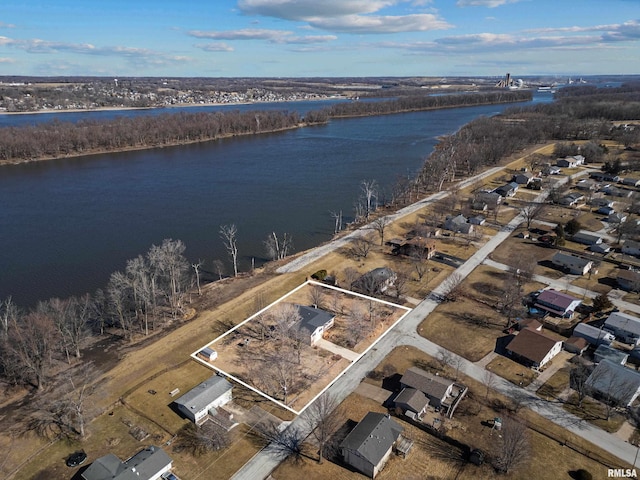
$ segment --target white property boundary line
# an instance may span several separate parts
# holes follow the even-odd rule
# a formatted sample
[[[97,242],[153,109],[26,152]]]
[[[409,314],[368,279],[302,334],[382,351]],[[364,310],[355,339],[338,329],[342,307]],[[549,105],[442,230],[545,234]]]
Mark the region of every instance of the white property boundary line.
[[[336,382],[338,378],[345,373],[385,336],[401,321],[411,312],[410,308],[390,302],[354,292],[334,286],[328,285],[311,280],[307,280],[302,284],[276,300],[249,317],[245,320],[197,350],[190,355],[193,359],[240,384],[254,392],[282,407],[296,415],[300,415],[311,404]],[[386,329],[384,333],[377,338],[369,347],[354,360],[331,381],[299,411],[293,409],[281,402],[223,370],[198,357],[198,353],[207,347],[210,347],[250,321],[291,295],[309,285],[313,285],[337,291],[352,296],[361,298],[404,310],[406,311],[400,318]]]

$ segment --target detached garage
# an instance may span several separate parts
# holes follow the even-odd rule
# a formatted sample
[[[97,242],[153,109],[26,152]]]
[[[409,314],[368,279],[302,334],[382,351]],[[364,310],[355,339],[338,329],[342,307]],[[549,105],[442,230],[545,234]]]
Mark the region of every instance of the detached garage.
[[[197,424],[202,423],[207,417],[210,410],[217,408],[231,401],[233,385],[223,377],[215,375],[194,388],[179,398],[174,402],[180,412],[187,418]]]

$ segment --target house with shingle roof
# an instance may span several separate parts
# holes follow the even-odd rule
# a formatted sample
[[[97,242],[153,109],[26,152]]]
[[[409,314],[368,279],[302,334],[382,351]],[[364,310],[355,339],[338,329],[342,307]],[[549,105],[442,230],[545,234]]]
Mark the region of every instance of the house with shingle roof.
[[[547,312],[560,317],[570,318],[573,314],[582,301],[571,296],[557,291],[553,289],[547,289],[540,293],[536,300],[534,306]]]
[[[208,417],[210,411],[215,409],[231,401],[233,385],[223,377],[218,375],[214,375],[198,385],[174,401],[175,406],[188,419],[197,424],[204,422]]]
[[[371,478],[375,477],[383,468],[392,452],[393,447],[404,429],[387,414],[369,412],[344,439],[340,445],[340,452],[345,463]]]
[[[597,346],[601,344],[610,344],[615,338],[613,334],[604,330],[585,323],[580,323],[573,329],[573,336],[583,338],[592,345]]]
[[[640,272],[632,270],[626,270],[622,269],[617,273],[616,281],[619,287],[624,290],[629,291],[636,291],[640,290]]]
[[[396,408],[400,408],[404,414],[414,419],[422,417],[429,404],[429,400],[423,392],[413,388],[407,387],[402,389],[400,393],[395,397],[393,401]]]
[[[562,252],[557,252],[552,259],[552,263],[570,274],[579,275],[584,275],[592,269],[593,265],[593,261],[582,257],[580,257]]]
[[[631,406],[636,399],[640,394],[640,373],[625,366],[610,360],[606,359],[598,364],[589,377],[586,382],[586,386],[590,389],[592,396],[596,396],[603,399],[613,401],[620,405]]]
[[[435,407],[440,407],[451,393],[454,385],[454,381],[442,377],[431,373],[416,367],[411,367],[405,372],[400,381],[402,388],[413,388],[422,392],[427,396],[431,405]]]
[[[315,345],[319,340],[323,338],[324,333],[334,325],[335,315],[318,308],[299,305],[297,305],[300,320],[292,327],[298,330],[302,334],[302,338],[310,345]]]
[[[172,459],[160,447],[150,446],[140,451],[130,458],[123,462],[116,455],[110,453],[95,460],[81,475],[82,480],[155,480],[160,479],[162,475],[170,471],[172,467]]]
[[[525,365],[533,367],[537,369],[541,368],[560,352],[562,348],[562,341],[553,338],[540,331],[528,328],[525,328],[512,339],[506,347],[507,352]]]
[[[619,340],[625,343],[636,345],[640,343],[640,318],[620,312],[612,312],[606,320],[604,324],[604,329],[610,332]]]
[[[622,253],[634,256],[640,256],[640,242],[639,242],[632,240],[625,240],[625,241],[622,247]]]

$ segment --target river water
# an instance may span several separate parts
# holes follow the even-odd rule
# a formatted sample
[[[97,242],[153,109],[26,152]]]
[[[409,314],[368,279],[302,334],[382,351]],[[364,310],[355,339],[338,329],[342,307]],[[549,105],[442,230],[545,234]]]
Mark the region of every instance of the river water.
[[[183,146],[31,163],[0,168],[0,300],[11,295],[20,306],[32,306],[37,300],[92,292],[106,284],[111,273],[124,268],[126,260],[143,253],[166,238],[181,239],[186,245],[190,261],[205,260],[205,269],[212,270],[213,259],[225,260],[229,272],[230,266],[218,232],[221,224],[237,224],[241,271],[249,268],[253,258],[259,265],[264,259],[263,241],[270,232],[292,234],[295,251],[305,250],[331,238],[334,224],[329,212],[342,210],[347,218],[351,216],[362,179],[376,179],[382,191],[388,191],[399,175],[415,175],[441,135],[451,133],[478,116],[491,116],[505,109],[506,104],[330,121],[328,125],[303,128],[286,132],[236,138]],[[303,111],[323,105],[318,102],[299,102],[278,107]],[[27,116],[3,116],[0,124],[10,124],[8,117],[22,123]],[[533,101],[551,101],[550,96],[541,95]]]

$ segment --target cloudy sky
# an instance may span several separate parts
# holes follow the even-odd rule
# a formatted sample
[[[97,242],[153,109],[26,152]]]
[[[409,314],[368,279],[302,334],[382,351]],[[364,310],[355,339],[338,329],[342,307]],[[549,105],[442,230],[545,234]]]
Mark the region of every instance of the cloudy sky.
[[[640,0],[192,0],[39,0],[17,1],[4,0],[0,9],[0,75],[206,76],[280,76],[291,77],[326,76],[498,76],[508,71],[515,75],[535,75],[640,74]]]

